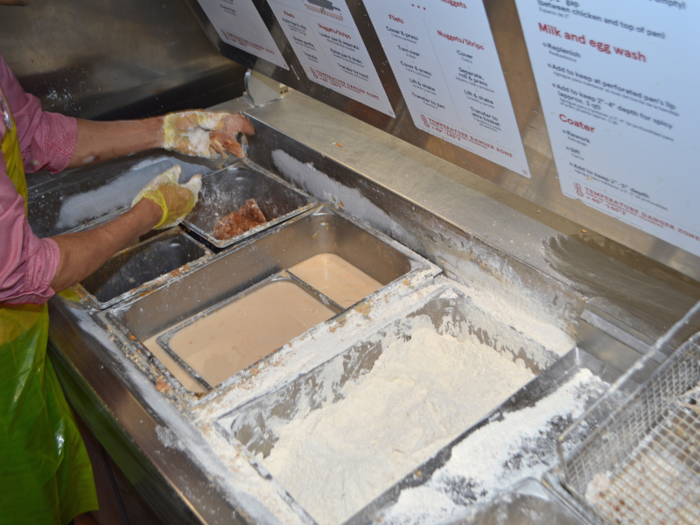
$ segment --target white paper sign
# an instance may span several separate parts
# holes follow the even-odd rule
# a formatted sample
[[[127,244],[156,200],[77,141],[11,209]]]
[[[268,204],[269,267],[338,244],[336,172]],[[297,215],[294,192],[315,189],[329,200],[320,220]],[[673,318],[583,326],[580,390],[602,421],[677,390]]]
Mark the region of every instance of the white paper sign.
[[[289,68],[265,24],[252,1],[253,0],[198,0],[210,21],[223,41],[235,47],[267,61],[279,67],[289,70]]]
[[[530,177],[527,161],[483,3],[479,0],[423,0],[416,2],[401,0],[363,0],[396,77],[414,123],[418,128],[507,168],[526,177]]]
[[[700,70],[696,56],[700,46],[700,4],[693,2],[670,0],[647,0],[632,2],[600,0],[516,0],[538,87],[563,193],[685,250],[700,256],[700,179],[698,135],[697,127],[700,120]]]
[[[268,0],[285,34],[310,80],[393,117],[395,115],[360,34],[344,0]]]

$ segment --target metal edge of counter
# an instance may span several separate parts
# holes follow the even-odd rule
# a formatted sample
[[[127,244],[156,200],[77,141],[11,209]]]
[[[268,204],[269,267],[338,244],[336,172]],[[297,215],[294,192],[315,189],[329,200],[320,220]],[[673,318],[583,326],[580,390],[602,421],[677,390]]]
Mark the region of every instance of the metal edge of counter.
[[[51,316],[49,354],[67,398],[72,406],[130,481],[153,509],[170,524],[245,524],[253,521],[215,488],[215,484],[193,460],[191,456],[177,447],[177,436],[171,435],[173,446],[166,446],[157,432],[160,426],[166,433],[169,426],[155,412],[146,408],[148,404],[137,398],[138,394],[123,382],[113,370],[113,366],[123,368],[123,364],[109,359],[109,352],[102,343],[84,331],[79,332],[67,301],[60,298],[49,302]]]

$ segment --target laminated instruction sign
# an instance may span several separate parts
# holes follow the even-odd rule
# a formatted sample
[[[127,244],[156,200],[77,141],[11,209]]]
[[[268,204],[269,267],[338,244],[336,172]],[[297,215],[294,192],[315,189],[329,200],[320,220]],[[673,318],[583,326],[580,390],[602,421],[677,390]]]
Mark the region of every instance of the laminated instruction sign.
[[[620,2],[601,0],[516,0],[543,108],[563,193],[592,207],[696,255],[700,255],[700,213],[698,209],[700,182],[698,127],[700,120],[700,74],[696,54],[700,47],[700,3],[672,0],[644,0],[633,2]]]
[[[398,82],[408,109],[416,127],[498,164],[526,177],[531,177],[517,123],[482,0],[363,0]]]
[[[282,29],[310,80],[390,116],[395,116],[390,103],[355,23],[344,0],[267,0],[270,6],[278,19]]]
[[[224,42],[265,60],[277,66],[288,70],[289,68],[259,13],[251,0],[198,0],[202,8],[219,35]]]

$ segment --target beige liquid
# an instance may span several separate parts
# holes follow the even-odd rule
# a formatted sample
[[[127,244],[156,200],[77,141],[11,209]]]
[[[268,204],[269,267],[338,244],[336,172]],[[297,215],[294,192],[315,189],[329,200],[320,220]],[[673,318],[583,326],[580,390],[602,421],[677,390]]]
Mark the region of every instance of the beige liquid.
[[[144,346],[177,378],[186,389],[196,393],[203,393],[207,391],[185,371],[157,342],[157,338],[162,334],[158,334],[143,342]]]
[[[170,348],[213,387],[274,351],[312,327],[332,317],[335,313],[327,307],[293,283],[281,281],[271,283],[209,315],[198,320],[175,334],[170,340]],[[174,367],[169,370],[180,379],[173,368],[183,371],[172,359]]]
[[[349,307],[370,294],[382,287],[383,285],[362,271],[335,254],[325,253],[310,258],[292,267],[289,271],[343,307]]]

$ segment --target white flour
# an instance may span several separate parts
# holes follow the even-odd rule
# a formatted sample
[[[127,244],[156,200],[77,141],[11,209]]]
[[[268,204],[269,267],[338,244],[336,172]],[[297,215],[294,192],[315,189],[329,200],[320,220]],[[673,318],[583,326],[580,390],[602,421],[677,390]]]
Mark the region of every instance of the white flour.
[[[315,197],[340,207],[354,216],[370,222],[373,226],[395,238],[402,238],[409,233],[379,207],[366,197],[358,189],[345,186],[314,167],[312,163],[304,164],[282,150],[274,150],[271,155],[273,162],[283,176]]]
[[[472,505],[491,498],[500,491],[505,491],[519,481],[528,477],[539,478],[557,462],[556,437],[583,413],[592,400],[600,396],[607,386],[587,369],[581,369],[566,383],[534,405],[506,414],[502,420],[493,421],[472,433],[464,440],[452,448],[451,457],[445,465],[433,473],[431,479],[425,484],[402,491],[397,502],[381,513],[382,524],[390,525],[416,525],[424,523],[439,523],[459,515]]]
[[[415,331],[409,341],[397,341],[384,350],[371,371],[357,381],[346,383],[342,391],[344,399],[294,419],[280,431],[280,439],[264,462],[273,475],[321,525],[341,523],[433,455],[450,441],[479,420],[533,377],[532,372],[490,348],[468,340],[462,344],[451,336],[440,336],[434,330],[422,328]]]
[[[70,196],[63,201],[55,227],[62,229],[68,229],[76,227],[89,220],[101,217],[130,205],[133,199],[144,186],[150,182],[158,175],[175,165],[180,165],[182,169],[182,175],[179,182],[187,182],[192,175],[208,173],[212,170],[203,165],[183,162],[174,158],[163,156],[147,159],[131,167],[125,172],[107,184],[94,190]]]

